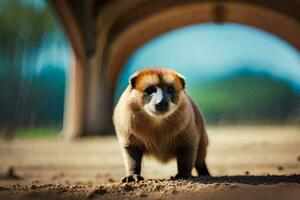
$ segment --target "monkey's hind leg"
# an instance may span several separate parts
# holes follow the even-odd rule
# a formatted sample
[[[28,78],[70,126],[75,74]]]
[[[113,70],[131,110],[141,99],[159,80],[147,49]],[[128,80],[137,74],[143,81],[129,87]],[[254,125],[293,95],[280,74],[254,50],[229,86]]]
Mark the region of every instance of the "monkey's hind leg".
[[[207,141],[206,139],[206,141],[202,139],[199,144],[199,148],[198,148],[196,161],[195,165],[196,171],[197,169],[198,176],[206,175],[210,176],[210,174],[207,167],[205,160],[206,155]]]
[[[197,148],[197,144],[190,144],[192,145],[179,147],[176,151],[176,155],[178,172],[176,175],[171,177],[171,180],[182,179],[188,179],[192,178],[192,174],[191,173],[193,168],[195,164]]]
[[[198,176],[202,176],[205,175],[210,176],[210,174],[207,168],[205,161],[203,161],[201,165],[197,165],[197,162],[195,166],[195,167],[197,171],[198,175]]]

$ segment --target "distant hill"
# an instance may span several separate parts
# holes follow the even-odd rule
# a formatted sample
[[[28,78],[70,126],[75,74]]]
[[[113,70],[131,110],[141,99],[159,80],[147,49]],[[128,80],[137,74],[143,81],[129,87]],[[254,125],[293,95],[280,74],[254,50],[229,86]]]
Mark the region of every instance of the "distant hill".
[[[268,123],[283,123],[299,120],[300,112],[300,95],[295,93],[286,82],[274,79],[264,74],[259,74],[246,70],[242,70],[233,74],[229,77],[206,83],[196,84],[188,88],[189,93],[191,94],[203,111],[206,119],[209,124],[236,124],[250,124],[257,123],[261,124]]]

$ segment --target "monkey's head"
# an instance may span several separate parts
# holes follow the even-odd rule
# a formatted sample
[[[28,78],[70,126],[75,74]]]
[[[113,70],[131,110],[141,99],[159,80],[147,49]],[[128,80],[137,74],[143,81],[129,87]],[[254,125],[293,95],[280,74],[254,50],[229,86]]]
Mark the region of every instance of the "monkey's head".
[[[144,110],[148,114],[156,117],[158,116],[163,117],[168,115],[174,112],[178,106],[180,100],[184,94],[185,82],[184,77],[178,73],[172,70],[164,68],[150,68],[137,72],[130,76],[129,81],[130,87],[131,85],[132,100],[135,104],[139,106],[139,110]]]

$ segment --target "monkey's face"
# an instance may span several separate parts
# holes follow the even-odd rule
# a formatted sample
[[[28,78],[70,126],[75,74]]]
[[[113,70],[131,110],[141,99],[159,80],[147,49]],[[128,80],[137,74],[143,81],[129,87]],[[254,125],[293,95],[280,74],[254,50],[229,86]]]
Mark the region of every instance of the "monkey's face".
[[[133,74],[130,78],[130,83],[132,87],[135,91],[135,98],[139,103],[144,111],[150,115],[155,116],[166,116],[174,112],[181,97],[181,94],[184,89],[185,83],[183,77],[174,71],[167,69],[157,68],[152,69],[147,69],[137,73]]]

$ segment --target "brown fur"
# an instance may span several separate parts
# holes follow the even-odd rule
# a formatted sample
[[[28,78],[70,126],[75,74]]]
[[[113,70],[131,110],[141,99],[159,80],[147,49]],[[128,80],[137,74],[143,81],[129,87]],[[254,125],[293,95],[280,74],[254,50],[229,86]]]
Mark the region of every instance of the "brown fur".
[[[184,86],[183,86],[181,81],[176,72],[172,70],[163,68],[150,68],[150,69],[139,72],[138,76],[136,78],[136,84],[135,89],[141,91],[142,91],[150,84],[157,84],[161,82],[164,83],[172,83],[175,89],[178,91],[182,90]]]
[[[142,153],[149,154],[153,156],[162,162],[166,162],[175,157],[179,160],[178,155],[182,152],[188,151],[184,159],[192,165],[196,167],[198,171],[205,167],[205,160],[206,150],[208,143],[208,139],[205,131],[204,122],[202,115],[198,108],[191,98],[187,95],[184,89],[184,83],[175,71],[159,68],[161,69],[147,69],[135,75],[134,89],[130,84],[123,93],[115,109],[113,118],[116,131],[125,160],[127,156],[123,149],[131,146],[138,148]],[[176,109],[169,115],[163,118],[151,116],[143,110],[143,104],[142,100],[143,90],[150,85],[165,83],[172,84],[176,91],[177,95]],[[129,175],[130,166],[126,166]]]

